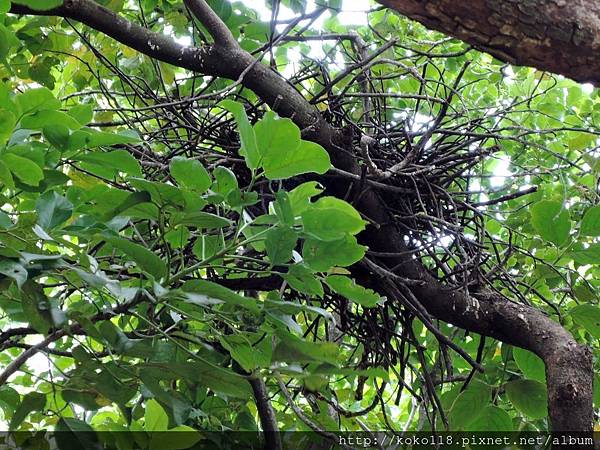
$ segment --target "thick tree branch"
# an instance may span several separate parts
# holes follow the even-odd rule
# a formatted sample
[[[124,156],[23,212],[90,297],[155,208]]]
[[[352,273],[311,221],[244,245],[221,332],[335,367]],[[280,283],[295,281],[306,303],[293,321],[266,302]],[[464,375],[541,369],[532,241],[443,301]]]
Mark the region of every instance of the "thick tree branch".
[[[600,50],[600,4],[593,0],[532,0],[528,1],[454,0],[377,0],[382,4],[398,11],[405,16],[418,21],[427,27],[458,38],[508,63],[529,66],[564,75],[577,81],[600,84],[600,60],[597,55]]]
[[[271,404],[265,382],[260,378],[250,377],[248,380],[252,388],[263,431],[265,438],[265,449],[281,450],[283,448],[279,431],[276,414]]]
[[[516,304],[498,295],[487,293],[471,295],[466,292],[448,288],[432,277],[418,261],[409,256],[387,260],[399,268],[401,277],[422,281],[408,287],[427,312],[438,319],[534,352],[544,360],[547,374],[550,420],[554,431],[574,430],[587,432],[592,430],[592,385],[593,373],[591,356],[588,349],[577,344],[570,334],[557,323],[535,308]],[[12,13],[56,15],[80,21],[151,57],[200,73],[237,80],[241,77],[241,83],[253,91],[282,116],[291,117],[302,130],[304,137],[322,145],[327,149],[336,168],[360,180],[361,170],[352,152],[352,139],[329,125],[315,108],[292,86],[278,74],[256,60],[238,46],[230,48],[216,45],[202,49],[183,47],[165,37],[133,24],[90,0],[66,0],[64,6],[42,13],[13,5],[11,9]],[[384,204],[373,190],[366,190],[355,206],[378,227],[370,226],[361,239],[373,251],[410,255],[401,232],[394,225]],[[347,191],[346,183],[334,183],[329,188],[342,194]],[[427,2],[427,4],[451,5],[452,1],[438,1]],[[583,78],[594,78],[586,67]],[[406,1],[415,7],[426,3]],[[465,24],[476,26],[476,22],[465,20]],[[469,6],[468,13],[473,15],[473,7]],[[573,53],[578,61],[581,53]],[[457,2],[464,6],[467,2]],[[476,5],[481,2],[468,2]]]
[[[214,40],[215,45],[220,45],[231,48],[235,48],[237,46],[237,42],[229,29],[221,20],[218,16],[204,0],[184,0],[184,3],[192,13],[206,28]]]

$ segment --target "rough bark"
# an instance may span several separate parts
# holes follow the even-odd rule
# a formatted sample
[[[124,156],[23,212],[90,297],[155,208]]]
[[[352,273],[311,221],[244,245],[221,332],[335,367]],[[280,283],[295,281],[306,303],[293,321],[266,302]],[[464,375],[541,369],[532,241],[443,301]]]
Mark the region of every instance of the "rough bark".
[[[265,449],[272,450],[280,450],[283,448],[276,415],[270,401],[268,392],[264,381],[259,378],[249,378],[249,382],[252,388],[264,436],[265,436]]]
[[[456,290],[451,290],[433,278],[419,262],[410,258],[393,262],[402,265],[403,276],[421,280],[423,284],[410,287],[414,295],[433,317],[467,330],[489,336],[534,352],[544,360],[547,374],[550,422],[553,431],[592,431],[593,416],[592,403],[592,387],[593,371],[591,354],[587,348],[578,345],[570,334],[557,323],[535,308],[516,304],[501,296],[487,293],[469,294]],[[185,48],[165,37],[129,22],[90,0],[66,0],[63,6],[50,11],[40,12],[16,5],[12,6],[11,13],[57,15],[79,21],[137,50],[157,59],[200,73],[236,80],[252,90],[282,116],[291,117],[302,130],[305,137],[321,144],[329,151],[334,166],[358,176],[362,172],[351,150],[351,144],[340,131],[330,126],[310,103],[278,74],[256,60],[238,46],[229,45],[227,36],[219,35],[224,31],[215,24],[208,28],[215,42],[219,42],[221,37],[227,45],[214,45],[201,48]],[[392,252],[406,252],[402,235],[390,221],[385,206],[374,191],[366,191],[355,206],[380,227],[370,226],[362,236],[363,242],[373,250]],[[215,20],[213,15],[208,18],[200,16],[199,20]],[[199,8],[194,14],[203,14]],[[422,3],[407,2],[416,6]],[[433,4],[444,3],[449,2],[428,2]]]
[[[478,49],[489,53],[502,61],[517,65],[524,65],[564,75],[577,81],[600,84],[600,60],[597,56],[600,46],[600,3],[592,0],[383,0],[376,0],[380,3],[396,10],[405,16],[418,21],[427,27],[461,39]]]

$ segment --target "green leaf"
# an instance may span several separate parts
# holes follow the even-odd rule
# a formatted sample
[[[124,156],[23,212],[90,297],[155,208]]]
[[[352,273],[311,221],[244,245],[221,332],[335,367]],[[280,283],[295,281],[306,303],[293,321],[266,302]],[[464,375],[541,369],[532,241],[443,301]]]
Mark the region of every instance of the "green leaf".
[[[466,427],[466,431],[475,431],[488,433],[497,432],[510,432],[515,430],[510,415],[505,411],[499,407],[488,405],[481,412],[475,420]]]
[[[97,449],[101,448],[97,435],[91,426],[84,422],[74,418],[62,417],[58,422],[55,428],[55,437],[59,450]]]
[[[89,104],[80,104],[82,105],[77,105],[71,108],[68,112],[70,116],[77,120],[78,123],[83,126],[91,122],[93,118],[94,110],[93,106]]]
[[[241,103],[230,100],[225,100],[220,104],[234,116],[239,129],[241,143],[241,147],[239,153],[245,158],[248,168],[255,169],[259,167],[261,156],[259,153],[255,132],[249,121],[244,107]]]
[[[303,248],[303,257],[306,264],[315,270],[323,272],[329,270],[332,266],[347,267],[359,261],[364,257],[367,247],[359,245],[355,237],[350,235],[347,235],[341,239],[334,241],[326,241],[310,238],[306,239]]]
[[[311,206],[311,198],[320,194],[324,191],[316,181],[312,181],[301,184],[288,193],[292,210],[296,216],[300,215]]]
[[[301,293],[322,297],[324,293],[321,282],[316,278],[313,272],[304,265],[294,264],[289,269],[288,273],[283,276],[285,280],[289,283],[292,288]]]
[[[10,189],[14,189],[15,187],[13,176],[7,165],[0,159],[0,181],[6,188]]]
[[[10,228],[14,226],[14,224],[11,219],[9,215],[4,212],[0,210],[0,228],[5,229],[5,230]]]
[[[563,244],[568,240],[571,228],[571,224],[568,210],[564,209],[561,202],[554,200],[543,200],[536,203],[530,207],[530,211],[533,227],[542,238],[559,246]]]
[[[182,208],[185,204],[185,199],[181,190],[173,185],[157,182],[153,182],[140,178],[129,178],[128,180],[131,185],[139,191],[145,191],[150,193],[152,200],[159,205],[175,205]]]
[[[142,191],[140,192],[135,192],[131,193],[115,208],[109,211],[104,215],[107,221],[132,208],[141,204],[151,202],[151,195],[146,191]]]
[[[38,217],[38,223],[44,230],[51,230],[59,225],[63,223],[71,217],[73,210],[73,205],[69,200],[53,191],[49,191],[39,197],[36,202],[36,210]]]
[[[120,172],[124,172],[136,176],[142,176],[142,171],[139,163],[127,150],[116,150],[108,152],[103,152],[97,151],[79,155],[74,158],[75,160],[112,168]]]
[[[187,298],[192,303],[196,302],[200,303],[205,300],[215,299],[227,304],[241,307],[255,313],[260,311],[255,299],[244,297],[225,287],[206,280],[189,280],[183,284],[182,289],[186,292],[194,295]]]
[[[252,392],[251,387],[244,377],[228,369],[204,362],[199,359],[193,362],[183,363],[168,363],[164,364],[156,363],[150,363],[143,366],[142,370],[146,371],[147,366],[160,369],[160,375],[161,379],[176,379],[183,378],[194,384],[198,384],[209,388],[215,392],[223,393],[234,398],[247,399],[251,398]]]
[[[538,381],[530,380],[516,380],[506,383],[505,389],[509,399],[516,409],[531,419],[541,419],[546,417],[548,413],[547,408],[547,393],[546,386]]]
[[[28,185],[37,187],[44,177],[44,173],[40,167],[30,159],[10,153],[6,153],[0,156],[1,160],[19,180]]]
[[[339,354],[339,349],[334,343],[330,342],[317,343],[302,339],[284,330],[277,330],[277,334],[279,341],[274,348],[272,357],[273,361],[283,361],[291,363],[313,362],[317,361],[324,362],[335,365]]]
[[[67,149],[69,144],[70,133],[68,127],[58,124],[53,126],[47,126],[43,128],[43,135],[46,140],[52,145],[57,148],[63,150]]]
[[[133,260],[142,270],[147,272],[155,278],[159,279],[163,277],[168,273],[166,265],[160,257],[141,245],[122,238],[109,236],[103,238],[114,247],[120,250]]]
[[[150,399],[146,401],[144,417],[144,428],[147,432],[151,432],[166,431],[168,428],[168,415],[162,407],[155,399]]]
[[[328,153],[318,144],[307,141],[302,141],[300,145],[292,151],[275,155],[271,155],[265,159],[264,169],[266,177],[273,180],[282,179],[287,179],[300,174],[311,173],[324,174],[331,168],[331,164]]]
[[[266,233],[265,246],[267,254],[272,265],[275,265],[287,263],[292,257],[292,253],[296,245],[298,237],[296,232],[290,228],[284,227],[277,227],[270,230]]]
[[[579,264],[589,265],[596,265],[600,264],[600,244],[595,243],[583,249],[571,252],[571,256],[573,257],[573,260]]]
[[[34,10],[43,11],[52,9],[62,5],[65,0],[13,0],[13,2],[19,4],[24,5]]]
[[[328,286],[337,293],[356,303],[368,308],[375,306],[383,299],[371,289],[367,289],[357,284],[352,279],[342,275],[330,275],[325,280]]]
[[[589,208],[585,213],[583,218],[581,222],[580,233],[585,236],[600,236],[600,205]]]
[[[265,340],[259,335],[253,339],[247,332],[242,335],[232,335],[220,337],[220,341],[224,348],[228,350],[231,355],[240,365],[246,372],[251,372],[258,368],[269,368],[271,361],[271,343]],[[256,346],[252,345],[252,341],[260,341]]]
[[[217,216],[217,215],[200,211],[196,212],[179,214],[173,215],[173,225],[182,225],[205,229],[216,229],[228,227],[232,225],[231,221],[223,217]]]
[[[300,136],[300,130],[290,119],[277,117],[274,112],[269,112],[255,125],[254,130],[259,151],[262,156],[262,166],[265,172],[265,176],[270,179],[286,179],[301,174],[312,172],[322,174],[328,171],[331,166],[329,155],[319,144],[302,140]]]
[[[170,163],[170,172],[179,185],[201,194],[207,191],[211,185],[212,182],[208,173],[202,164],[197,160],[180,157],[174,157]]]
[[[452,431],[463,430],[470,425],[473,421],[477,419],[483,410],[491,401],[491,389],[483,383],[475,381],[471,383],[467,389],[460,393],[454,401],[448,414]]]
[[[41,88],[29,89],[16,96],[16,103],[20,106],[22,114],[26,114],[41,110],[56,110],[60,108],[61,104],[54,96],[50,90],[44,87]]]
[[[151,434],[150,446],[150,450],[177,450],[190,449],[202,439],[202,435],[194,429],[185,425],[180,425],[170,429],[167,432]]]
[[[42,411],[46,404],[46,395],[36,392],[32,392],[25,395],[16,410],[10,421],[9,430],[16,430],[30,413],[36,411]]]
[[[238,182],[236,177],[234,173],[228,168],[219,166],[213,170],[213,176],[215,177],[215,181],[211,188],[214,192],[218,193],[224,196],[226,196],[231,192],[238,189]]]
[[[66,127],[71,130],[76,130],[81,128],[81,124],[69,115],[60,111],[50,110],[39,110],[24,116],[21,120],[20,124],[22,128],[36,130],[40,130],[47,127],[62,126]]]
[[[545,383],[545,368],[543,360],[533,353],[515,346],[513,349],[513,357],[518,367],[527,378]]]
[[[9,111],[4,109],[0,109],[0,144],[2,144],[12,135],[14,128],[16,124],[16,119],[13,113]]]
[[[4,417],[12,417],[17,407],[20,402],[20,396],[16,390],[6,385],[0,386],[0,407],[4,412]]]
[[[90,133],[86,139],[87,147],[111,146],[116,145],[131,144],[140,142],[140,137],[134,131],[125,131],[117,133],[99,132],[94,130],[86,129]]]
[[[588,304],[583,304],[574,307],[569,312],[574,322],[585,329],[587,331],[596,339],[600,339],[600,307]]]
[[[342,200],[332,197],[323,197],[313,204],[307,210],[302,213],[304,231],[316,238],[326,241],[333,241],[342,239],[348,234],[356,235],[365,228],[365,223],[358,212],[348,203]]]
[[[291,204],[290,198],[287,192],[281,190],[276,193],[276,200],[273,204],[273,208],[278,219],[279,219],[280,223],[288,227],[294,226],[295,220],[295,216],[292,209]]]
[[[41,333],[47,333],[50,328],[54,326],[60,326],[64,323],[65,317],[64,312],[56,308],[47,297],[42,287],[33,280],[29,279],[23,283],[22,288],[23,293],[21,303],[23,311],[26,315],[28,321],[32,327]]]
[[[21,289],[22,285],[24,284],[28,277],[28,273],[26,269],[20,264],[13,260],[5,259],[0,261],[0,273],[8,277],[14,279],[19,289]]]

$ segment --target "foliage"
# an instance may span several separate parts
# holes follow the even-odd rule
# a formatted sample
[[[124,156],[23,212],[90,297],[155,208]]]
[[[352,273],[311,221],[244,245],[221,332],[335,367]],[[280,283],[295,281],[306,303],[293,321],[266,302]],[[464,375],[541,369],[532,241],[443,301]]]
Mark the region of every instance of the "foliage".
[[[0,367],[4,368],[44,338],[47,345],[0,386],[0,408],[10,429],[189,431],[167,442],[144,441],[147,448],[185,448],[197,442],[199,430],[258,430],[258,416],[250,379],[266,381],[281,429],[309,430],[289,406],[277,382],[283,379],[298,395],[298,407],[323,430],[397,429],[514,430],[548,429],[543,362],[531,353],[439,323],[436,327],[486,369],[476,375],[467,361],[446,346],[411,310],[379,294],[377,280],[354,268],[380,256],[359,242],[371,222],[354,208],[355,198],[333,193],[340,180],[324,147],[304,139],[297,125],[261,104],[254,94],[230,81],[194,74],[140,54],[78,24],[54,17],[12,16],[0,0],[0,176],[2,205],[0,215]],[[265,55],[333,125],[366,130],[379,141],[369,155],[357,154],[366,171],[370,163],[388,171],[417,147],[421,158],[389,176],[386,202],[406,233],[409,248],[437,278],[471,290],[484,283],[512,298],[542,308],[597,352],[600,333],[600,203],[597,189],[600,167],[597,143],[600,97],[575,83],[529,69],[510,67],[378,7],[369,12],[369,24],[347,39],[350,28],[335,17],[339,1],[325,4],[321,29],[293,24],[278,44],[268,47],[273,26],[240,2],[210,1],[245,50]],[[188,13],[177,1],[99,1],[121,15],[179,39],[201,43],[203,30],[189,27]],[[359,66],[331,86],[330,80],[360,59],[360,39],[374,49],[393,41],[367,68]],[[281,1],[298,15],[308,14],[304,1]],[[315,40],[319,32],[340,35],[333,40]],[[51,8],[62,2],[48,1],[40,8]]]

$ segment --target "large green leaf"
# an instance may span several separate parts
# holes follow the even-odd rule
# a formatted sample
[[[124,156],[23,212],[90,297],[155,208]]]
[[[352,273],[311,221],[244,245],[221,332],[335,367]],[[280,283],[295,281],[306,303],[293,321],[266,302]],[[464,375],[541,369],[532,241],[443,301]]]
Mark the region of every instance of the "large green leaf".
[[[583,304],[574,307],[569,312],[574,322],[581,326],[593,336],[597,339],[600,339],[600,307],[588,304]]]
[[[545,375],[545,368],[543,360],[533,353],[529,351],[517,347],[513,347],[513,356],[516,363],[519,368],[527,378],[545,383],[546,380]]]
[[[326,278],[327,285],[336,292],[354,302],[366,307],[374,307],[382,301],[382,298],[371,289],[367,289],[357,284],[352,279],[342,275],[331,275]]]
[[[358,212],[348,203],[342,200],[332,197],[323,197],[313,204],[302,213],[303,224],[305,232],[314,237],[326,241],[333,241],[342,239],[348,234],[354,235],[365,229],[365,223]]]
[[[173,225],[182,225],[204,229],[215,229],[224,228],[232,225],[231,221],[223,217],[213,214],[200,211],[177,214],[173,216]]]
[[[475,381],[470,384],[468,388],[459,394],[453,403],[449,413],[450,426],[453,431],[464,430],[479,417],[485,407],[491,403],[491,389],[483,383]]]
[[[290,228],[282,227],[278,227],[268,231],[266,235],[265,244],[266,251],[270,261],[274,265],[286,263],[292,258],[292,253],[296,245],[298,237],[296,232]]]
[[[4,163],[17,178],[24,183],[31,186],[38,186],[44,177],[44,173],[40,167],[30,159],[11,153],[6,153],[0,156],[0,160]]]
[[[43,410],[46,404],[46,395],[36,392],[32,392],[25,395],[12,417],[9,424],[9,430],[16,430],[25,419],[31,412]]]
[[[510,415],[502,409],[496,406],[487,405],[480,413],[476,413],[477,417],[468,425],[465,428],[466,430],[486,433],[499,432],[510,432],[514,430],[514,427]]]
[[[565,243],[569,237],[571,226],[569,212],[563,206],[561,202],[554,200],[543,200],[531,206],[530,211],[533,227],[543,239],[547,240],[559,246]]]
[[[11,135],[16,124],[16,118],[12,112],[4,109],[0,107],[0,144],[3,144]]]
[[[580,234],[588,236],[600,236],[600,206],[595,206],[588,209],[585,213],[582,220],[580,230]]]
[[[600,265],[600,243],[595,243],[590,245],[585,248],[571,252],[572,259],[579,264],[590,265]]]
[[[516,409],[531,419],[541,419],[547,416],[548,412],[547,407],[547,393],[546,386],[538,381],[530,380],[515,380],[505,384],[505,389],[509,399]]]
[[[28,89],[16,96],[16,102],[19,106],[22,114],[30,113],[41,110],[56,110],[60,108],[61,104],[54,96],[50,90],[44,87],[40,87],[42,88]],[[36,0],[31,0],[32,4]]]
[[[157,279],[164,277],[167,273],[167,267],[161,258],[143,246],[141,245],[119,237],[107,236],[103,238],[114,247],[120,250],[133,260],[142,270],[146,271]]]
[[[301,184],[288,193],[289,198],[292,210],[295,215],[298,216],[310,207],[312,197],[322,194],[323,190],[317,182],[312,181]]]
[[[335,266],[344,267],[349,266],[361,260],[364,256],[367,249],[365,246],[359,245],[355,237],[350,235],[347,235],[341,239],[333,241],[324,241],[317,239],[310,238],[306,239],[303,248],[303,257],[306,264],[317,271],[326,271]]]
[[[34,10],[43,11],[52,9],[62,5],[65,0],[13,0],[13,2],[19,4],[24,5]]]
[[[199,384],[212,390],[232,397],[233,398],[248,399],[252,396],[252,391],[250,385],[244,377],[230,370],[199,360],[193,362],[181,363],[149,363],[142,366],[141,371],[147,372],[148,368],[157,369],[159,370],[153,374],[163,379],[184,379],[194,384]]]
[[[142,174],[140,163],[128,152],[124,150],[115,150],[108,152],[103,152],[97,151],[79,155],[73,158],[79,161],[85,162],[105,167],[109,167],[117,171],[127,173],[136,176],[141,176]]]
[[[339,348],[332,342],[314,343],[300,338],[286,331],[280,330],[277,333],[279,340],[273,351],[273,361],[283,361],[291,363],[313,362],[318,361],[324,362],[335,365],[338,357]]]
[[[206,300],[210,301],[211,299],[228,304],[241,307],[255,313],[260,311],[255,299],[244,297],[225,287],[210,281],[204,280],[190,280],[183,284],[182,289],[189,294],[188,299],[191,303],[197,303],[201,304]]]
[[[73,205],[69,200],[53,191],[49,191],[39,197],[36,203],[36,211],[38,215],[38,224],[46,230],[50,230],[63,223],[70,218],[73,210]]]
[[[247,166],[251,169],[255,169],[259,167],[261,160],[261,156],[259,152],[255,133],[248,119],[244,106],[240,103],[230,100],[226,100],[221,103],[224,108],[231,112],[235,119],[239,128],[241,144],[240,153],[245,158]]]
[[[171,174],[178,184],[201,194],[207,191],[212,182],[208,173],[202,164],[196,160],[179,157],[174,157],[170,163],[170,170]]]
[[[180,450],[193,448],[196,443],[202,439],[202,435],[198,431],[191,427],[184,425],[179,425],[179,426],[169,429],[168,432],[162,433],[156,433],[151,436],[150,446],[150,450]]]
[[[81,124],[69,115],[60,111],[50,110],[40,110],[27,115],[21,119],[21,127],[36,130],[40,130],[46,127],[65,126],[71,130],[75,130],[81,128]]]
[[[323,287],[320,281],[316,278],[314,273],[304,265],[298,264],[293,264],[290,268],[287,274],[284,275],[285,280],[289,283],[292,288],[299,292],[320,297],[324,295]]]
[[[60,450],[99,449],[102,447],[94,430],[90,425],[85,422],[78,419],[67,417],[62,417],[58,422],[55,429],[55,437],[57,445]]]
[[[269,112],[254,127],[258,147],[266,177],[270,179],[284,179],[310,172],[324,174],[331,166],[329,155],[321,146],[312,142],[302,140],[300,136],[300,130],[290,119],[278,118],[273,112]]]
[[[117,133],[101,132],[89,129],[86,129],[89,133],[85,140],[88,147],[112,146],[114,145],[131,144],[139,142],[140,138],[135,132],[129,131],[124,131]]]
[[[162,407],[155,399],[150,399],[146,401],[144,417],[144,427],[147,432],[155,432],[166,431],[168,428],[168,415]]]
[[[16,283],[19,288],[21,288],[28,278],[28,273],[26,269],[19,263],[11,259],[4,259],[0,261],[0,274],[2,274],[13,279]]]
[[[265,341],[260,334],[256,337],[250,336],[247,332],[243,335],[238,335],[222,336],[220,339],[221,344],[228,350],[231,355],[240,365],[246,372],[251,372],[258,368],[269,368],[271,361],[271,342]],[[253,346],[253,341],[258,341],[256,346]]]
[[[43,129],[43,135],[47,142],[48,142],[55,147],[61,150],[67,149],[69,145],[70,133],[69,128],[61,124],[57,124],[50,126],[45,126]]]

